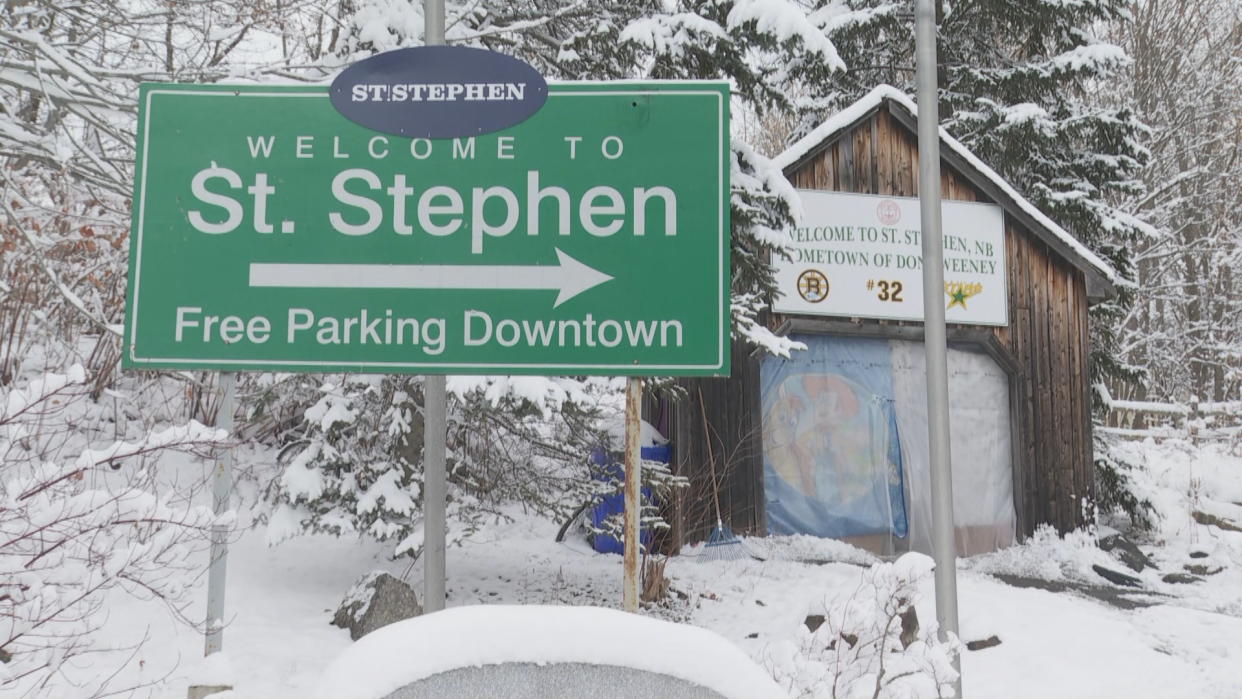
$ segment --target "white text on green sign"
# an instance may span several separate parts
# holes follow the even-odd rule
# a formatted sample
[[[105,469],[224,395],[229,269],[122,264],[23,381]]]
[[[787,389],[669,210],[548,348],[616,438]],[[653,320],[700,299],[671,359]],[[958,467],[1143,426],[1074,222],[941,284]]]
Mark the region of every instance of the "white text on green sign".
[[[712,374],[727,372],[728,274],[727,87],[716,83],[556,86],[543,110],[518,126],[486,136],[439,140],[411,139],[371,132],[336,115],[322,88],[144,86],[125,364],[131,367],[404,371],[427,373]]]

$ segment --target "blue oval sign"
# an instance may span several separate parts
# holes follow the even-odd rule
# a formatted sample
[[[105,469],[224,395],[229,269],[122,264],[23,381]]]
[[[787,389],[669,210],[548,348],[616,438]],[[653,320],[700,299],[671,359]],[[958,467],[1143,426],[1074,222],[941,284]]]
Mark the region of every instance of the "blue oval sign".
[[[481,49],[450,46],[426,46],[394,50],[379,54],[353,64],[336,77],[330,88],[331,101],[336,110],[353,122],[380,132],[416,138],[444,138],[473,136],[500,130],[524,121],[540,109],[549,95],[546,81],[533,67],[513,57]]]

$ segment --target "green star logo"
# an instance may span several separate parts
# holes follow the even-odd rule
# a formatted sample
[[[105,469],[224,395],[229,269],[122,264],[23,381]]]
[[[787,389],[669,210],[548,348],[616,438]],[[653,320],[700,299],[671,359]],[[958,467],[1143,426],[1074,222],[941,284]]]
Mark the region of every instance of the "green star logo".
[[[947,307],[947,308],[951,308],[959,304],[965,311],[966,307],[966,300],[968,296],[964,289],[959,286],[950,292],[945,292],[951,297]]]

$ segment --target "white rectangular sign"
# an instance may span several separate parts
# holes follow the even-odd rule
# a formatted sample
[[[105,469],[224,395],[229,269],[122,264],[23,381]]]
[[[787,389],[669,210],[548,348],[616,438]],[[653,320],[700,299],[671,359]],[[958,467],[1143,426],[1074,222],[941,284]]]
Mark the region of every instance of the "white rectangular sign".
[[[773,255],[779,294],[772,307],[776,312],[906,320],[923,320],[922,247],[918,199],[805,190],[799,190],[804,212],[803,223],[787,232],[791,261]],[[946,323],[1008,325],[1003,211],[998,205],[968,202],[946,201],[942,202]]]

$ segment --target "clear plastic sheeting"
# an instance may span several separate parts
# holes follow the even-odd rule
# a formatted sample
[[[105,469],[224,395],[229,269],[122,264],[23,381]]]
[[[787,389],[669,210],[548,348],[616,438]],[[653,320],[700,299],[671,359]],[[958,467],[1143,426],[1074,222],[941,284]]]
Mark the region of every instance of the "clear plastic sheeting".
[[[947,357],[950,413],[950,440],[954,494],[954,514],[957,554],[966,556],[995,550],[1014,543],[1016,520],[1014,503],[1008,375],[986,353],[950,346]],[[930,468],[927,423],[925,349],[921,343],[891,341],[894,400],[907,475],[910,518],[910,550],[931,552],[932,524]]]
[[[768,357],[761,370],[764,479],[769,533],[778,534],[807,534],[844,540],[878,554],[894,554],[912,550],[930,554],[931,498],[926,408],[924,348],[921,343],[823,335],[795,336],[809,348],[788,358]],[[949,348],[951,446],[954,455],[955,519],[959,554],[966,555],[993,550],[1013,543],[1015,527],[1011,464],[1008,377],[986,353]]]

